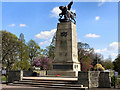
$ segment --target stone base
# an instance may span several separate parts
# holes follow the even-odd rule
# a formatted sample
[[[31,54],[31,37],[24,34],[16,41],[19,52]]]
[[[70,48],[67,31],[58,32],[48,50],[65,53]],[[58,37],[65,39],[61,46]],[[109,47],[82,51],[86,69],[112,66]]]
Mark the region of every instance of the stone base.
[[[49,70],[48,72],[47,70],[47,75],[52,76],[60,75],[60,77],[77,77],[78,75],[78,71],[70,71],[66,70],[68,71],[63,70],[65,71],[55,70]]]

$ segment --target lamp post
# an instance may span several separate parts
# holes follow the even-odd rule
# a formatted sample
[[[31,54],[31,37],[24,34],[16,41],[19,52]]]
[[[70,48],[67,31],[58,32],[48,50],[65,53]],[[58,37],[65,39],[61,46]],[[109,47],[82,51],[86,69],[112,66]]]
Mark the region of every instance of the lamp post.
[[[97,54],[96,52],[96,57],[97,65],[96,63],[97,67],[97,72],[98,70],[98,63]]]

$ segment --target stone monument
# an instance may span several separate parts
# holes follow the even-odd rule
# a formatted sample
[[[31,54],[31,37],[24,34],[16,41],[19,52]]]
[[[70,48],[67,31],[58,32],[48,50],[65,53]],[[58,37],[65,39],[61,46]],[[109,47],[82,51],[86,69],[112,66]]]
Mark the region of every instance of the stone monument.
[[[78,60],[78,56],[77,41],[77,37],[76,26],[73,22],[69,21],[70,22],[64,22],[58,23],[57,27],[56,38],[56,46],[55,59],[53,63],[53,69],[60,70],[67,70],[80,71],[80,64]]]
[[[76,14],[70,11],[71,6],[73,3],[73,1],[72,1],[67,5],[69,6],[61,6],[59,7],[62,12],[59,14],[60,18],[59,19],[60,23],[57,24],[56,41],[56,45],[55,58],[53,62],[53,71],[52,71],[47,74],[60,74],[70,76],[68,75],[72,76],[76,76],[78,75],[78,71],[82,70],[80,68],[80,62],[78,60],[78,55],[77,40],[76,23],[75,19],[76,15]],[[73,19],[74,23],[72,21]]]

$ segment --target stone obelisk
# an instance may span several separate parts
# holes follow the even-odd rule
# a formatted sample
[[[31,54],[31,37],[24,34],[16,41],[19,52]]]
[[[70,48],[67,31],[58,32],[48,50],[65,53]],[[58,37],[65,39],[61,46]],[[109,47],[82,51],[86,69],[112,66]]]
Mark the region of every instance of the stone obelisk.
[[[69,70],[76,71],[80,71],[80,62],[78,60],[78,54],[77,41],[77,37],[76,26],[73,22],[69,21],[70,22],[66,22],[58,23],[57,27],[56,38],[56,47],[55,58],[53,62],[53,69],[58,70]]]

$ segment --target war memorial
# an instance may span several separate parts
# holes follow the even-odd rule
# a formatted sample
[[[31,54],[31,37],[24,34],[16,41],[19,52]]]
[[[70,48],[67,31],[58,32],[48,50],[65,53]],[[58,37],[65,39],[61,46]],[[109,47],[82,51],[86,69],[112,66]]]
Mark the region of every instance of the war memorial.
[[[59,19],[59,23],[57,24],[56,41],[56,45],[55,58],[53,62],[53,69],[51,70],[41,72],[40,76],[39,77],[35,77],[31,76],[31,72],[17,71],[11,71],[8,76],[8,81],[11,82],[11,85],[28,85],[38,87],[45,87],[50,88],[48,87],[59,88],[74,89],[85,90],[89,88],[98,87],[111,87],[110,82],[111,84],[110,73],[108,72],[92,71],[82,72],[81,70],[81,66],[79,60],[78,62],[77,39],[76,20],[75,21],[76,16],[77,15],[70,10],[72,6],[73,2],[72,0],[68,5],[69,6],[60,6],[59,8],[61,11],[60,15],[59,13],[60,18]],[[59,75],[59,77],[56,77],[56,75]]]

